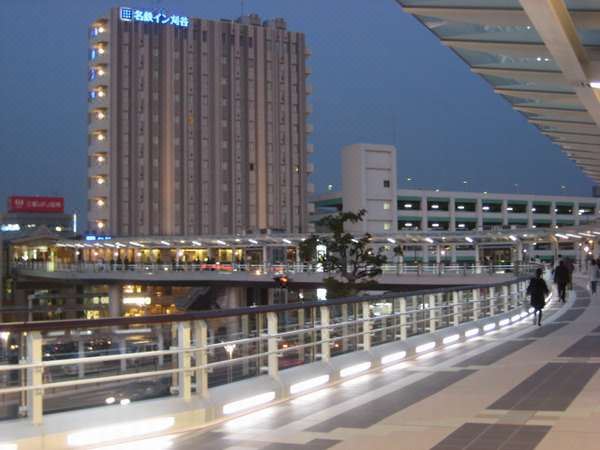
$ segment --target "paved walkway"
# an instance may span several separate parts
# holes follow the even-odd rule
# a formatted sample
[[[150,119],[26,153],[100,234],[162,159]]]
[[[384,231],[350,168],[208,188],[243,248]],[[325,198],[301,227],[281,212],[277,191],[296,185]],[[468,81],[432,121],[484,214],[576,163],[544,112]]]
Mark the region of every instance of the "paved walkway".
[[[363,449],[505,450],[555,449],[598,450],[600,446],[600,295],[591,300],[588,291],[578,289],[566,306],[557,311],[539,328],[528,321],[505,330],[374,372],[343,383],[206,429],[139,441],[109,448],[141,448],[189,450],[243,450],[252,449],[275,450]]]

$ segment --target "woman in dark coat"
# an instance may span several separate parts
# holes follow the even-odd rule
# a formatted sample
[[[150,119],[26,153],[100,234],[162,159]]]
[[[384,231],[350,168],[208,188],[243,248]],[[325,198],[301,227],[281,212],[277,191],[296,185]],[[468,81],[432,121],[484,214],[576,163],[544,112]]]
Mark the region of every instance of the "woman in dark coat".
[[[541,326],[542,314],[542,310],[545,306],[545,302],[546,296],[550,293],[545,281],[542,278],[543,269],[539,268],[535,272],[535,277],[531,279],[527,291],[531,298],[531,305],[534,309],[534,323],[535,325],[537,315],[537,322],[538,326]]]

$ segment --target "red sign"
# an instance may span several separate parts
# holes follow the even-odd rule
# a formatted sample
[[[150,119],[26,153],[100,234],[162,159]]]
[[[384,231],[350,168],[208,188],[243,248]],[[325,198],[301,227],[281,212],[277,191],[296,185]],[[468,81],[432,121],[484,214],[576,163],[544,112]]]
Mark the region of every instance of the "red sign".
[[[12,196],[8,198],[8,212],[13,213],[25,212],[26,213],[64,213],[64,198],[60,197],[48,197],[26,196]]]

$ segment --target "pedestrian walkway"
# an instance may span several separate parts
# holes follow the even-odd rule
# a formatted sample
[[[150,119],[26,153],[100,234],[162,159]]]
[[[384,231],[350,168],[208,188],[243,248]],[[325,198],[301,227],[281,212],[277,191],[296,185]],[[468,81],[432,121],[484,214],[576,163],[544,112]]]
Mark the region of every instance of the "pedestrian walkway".
[[[112,449],[129,448],[225,450],[266,449],[270,450],[365,449],[503,450],[558,449],[597,450],[600,445],[600,297],[591,301],[587,290],[578,288],[565,307],[554,304],[546,314],[542,328],[527,322],[389,367],[289,401],[203,429],[151,438],[109,447]]]

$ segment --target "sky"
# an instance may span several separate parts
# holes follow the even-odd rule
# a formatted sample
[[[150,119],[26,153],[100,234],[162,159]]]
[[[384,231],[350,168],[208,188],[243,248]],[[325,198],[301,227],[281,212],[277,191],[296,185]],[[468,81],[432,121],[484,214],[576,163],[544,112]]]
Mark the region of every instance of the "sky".
[[[315,129],[311,139],[316,151],[310,157],[316,168],[311,180],[320,193],[331,183],[336,191],[341,189],[340,148],[356,141],[397,145],[398,187],[540,194],[590,195],[593,183],[564,154],[518,113],[483,80],[470,72],[468,66],[411,16],[403,12],[394,0],[245,0],[245,10],[266,18],[285,17],[291,30],[304,32],[313,54],[310,58],[313,114],[309,118]],[[10,195],[64,195],[67,211],[86,212],[87,178],[87,62],[89,24],[115,5],[165,10],[171,13],[212,19],[240,17],[240,0],[130,0],[126,3],[110,0],[0,0],[0,200]]]

